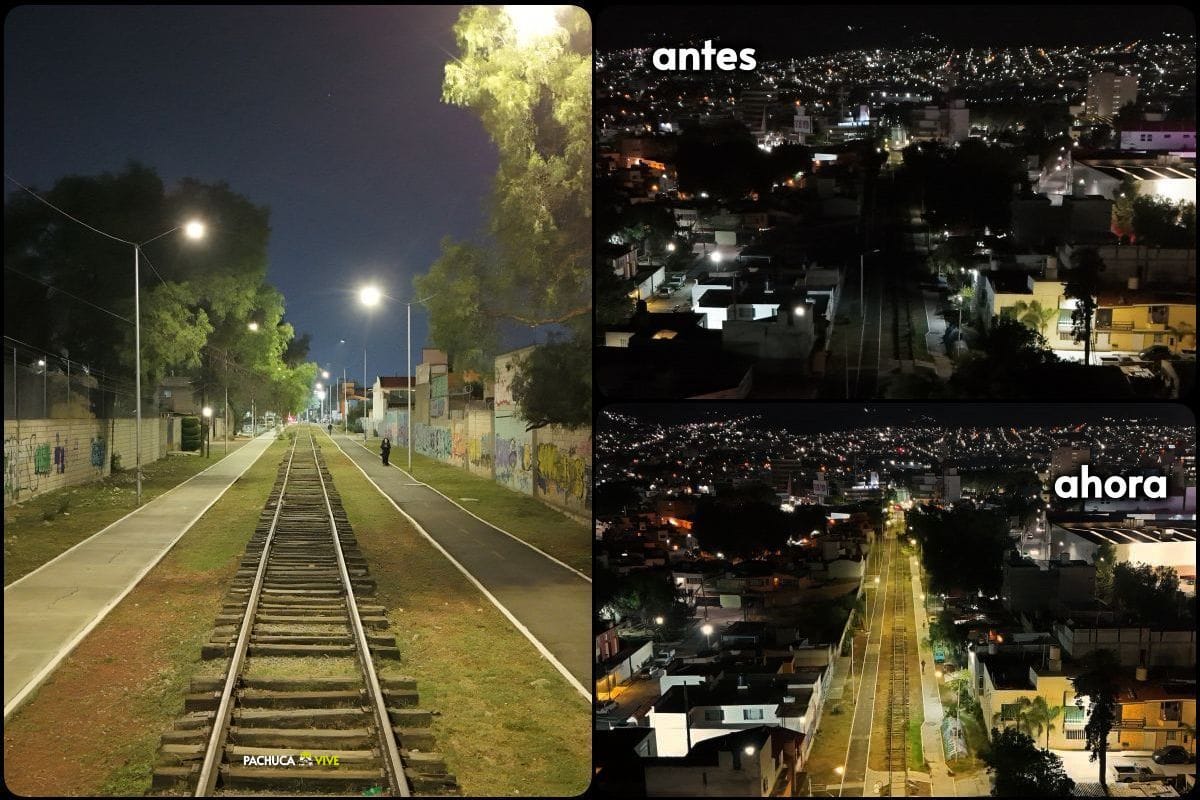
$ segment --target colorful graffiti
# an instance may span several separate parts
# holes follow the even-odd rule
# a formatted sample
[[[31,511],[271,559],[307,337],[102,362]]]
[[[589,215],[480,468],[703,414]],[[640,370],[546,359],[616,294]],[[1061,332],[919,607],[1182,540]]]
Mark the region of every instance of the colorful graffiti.
[[[51,450],[49,444],[43,443],[37,445],[33,455],[34,465],[34,473],[38,475],[47,475],[51,474]]]
[[[532,453],[530,445],[526,442],[521,442],[514,438],[504,438],[496,437],[494,461],[496,481],[528,494],[531,490],[532,480]]]
[[[44,473],[38,471],[37,453],[41,447],[46,447],[49,454],[48,446],[38,444],[36,434],[32,434],[23,440],[14,435],[6,435],[4,445],[4,482],[5,502],[21,501],[23,493],[36,493],[40,487],[41,475],[50,473],[48,467]]]
[[[61,443],[60,435],[56,433],[55,438],[56,444],[53,451],[53,459],[56,470],[58,474],[64,474],[66,467],[66,448]]]
[[[452,436],[448,428],[422,424],[418,422],[414,427],[414,449],[421,454],[444,461],[451,457],[452,449]]]
[[[587,505],[590,497],[591,483],[591,463],[579,453],[580,447],[573,447],[564,453],[554,443],[544,443],[537,446],[535,475],[537,487],[542,494],[556,494],[561,498],[573,504]]]

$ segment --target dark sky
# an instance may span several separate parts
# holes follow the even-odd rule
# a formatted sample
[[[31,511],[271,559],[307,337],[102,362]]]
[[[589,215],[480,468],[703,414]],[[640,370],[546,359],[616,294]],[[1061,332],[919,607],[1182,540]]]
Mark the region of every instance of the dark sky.
[[[356,377],[362,374],[364,314],[349,289],[373,278],[396,298],[411,299],[411,276],[424,272],[438,255],[441,236],[469,237],[484,225],[484,199],[497,166],[496,151],[473,112],[440,102],[443,67],[457,49],[451,29],[460,7],[153,7],[23,7],[10,11],[5,20],[5,171],[21,182],[45,190],[63,175],[119,171],[133,158],[155,168],[168,184],[188,175],[207,182],[227,181],[233,190],[271,209],[269,280],[285,294],[288,318],[299,332],[312,332],[311,359]],[[369,373],[404,374],[404,307],[395,303],[375,312],[369,331]],[[425,311],[413,307],[414,365],[427,329]]]
[[[1136,420],[1151,420],[1166,424],[1195,426],[1195,418],[1186,406],[1175,404],[1143,403],[1138,404],[1092,403],[1071,404],[1053,403],[894,403],[866,404],[844,403],[764,403],[742,402],[717,403],[689,402],[690,403],[632,404],[610,406],[614,411],[654,422],[670,424],[761,414],[768,424],[804,433],[904,424],[943,424],[949,427],[976,427],[1072,424],[1098,421],[1105,417]]]
[[[899,46],[921,32],[932,34],[955,46],[1096,43],[1124,40],[1166,32],[1195,33],[1194,16],[1182,6],[978,5],[965,3],[954,5],[827,6],[823,5],[763,6],[735,5],[713,6],[669,6],[614,6],[595,15],[595,45],[598,51],[629,47],[667,44],[673,38],[719,36],[726,45],[756,47],[762,57],[798,56],[844,49]]]

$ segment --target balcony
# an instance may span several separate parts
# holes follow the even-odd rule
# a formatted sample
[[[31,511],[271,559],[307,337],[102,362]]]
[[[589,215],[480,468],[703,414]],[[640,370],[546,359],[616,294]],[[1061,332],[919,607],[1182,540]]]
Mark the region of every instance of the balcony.
[[[1123,718],[1116,724],[1115,728],[1128,729],[1140,729],[1145,727],[1147,721],[1143,718]]]

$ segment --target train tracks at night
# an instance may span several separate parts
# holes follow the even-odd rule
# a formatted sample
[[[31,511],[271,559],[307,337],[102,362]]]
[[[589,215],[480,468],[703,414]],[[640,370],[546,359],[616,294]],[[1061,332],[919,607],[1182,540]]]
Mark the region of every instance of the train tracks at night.
[[[909,614],[907,593],[900,588],[894,592],[888,686],[888,714],[886,732],[886,767],[888,775],[887,781],[890,797],[907,795],[908,761],[909,689],[909,656],[908,623]],[[895,559],[894,563],[898,575],[906,570],[900,569],[903,559]],[[894,585],[901,588],[905,582],[898,576]]]
[[[163,737],[151,791],[163,794],[357,794],[399,796],[460,793],[457,783],[434,748],[430,712],[417,708],[418,697],[413,679],[384,674],[400,657],[383,607],[372,603],[375,587],[312,433],[299,430],[284,461],[202,655],[206,661],[226,664],[215,675],[193,678],[183,714]]]

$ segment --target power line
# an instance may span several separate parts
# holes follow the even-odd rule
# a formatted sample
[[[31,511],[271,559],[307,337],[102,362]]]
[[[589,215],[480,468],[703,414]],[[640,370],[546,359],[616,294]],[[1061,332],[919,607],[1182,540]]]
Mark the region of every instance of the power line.
[[[39,201],[75,222],[93,231],[113,240],[136,247],[136,243],[118,238],[99,229],[73,216],[50,202],[16,180],[5,172],[5,177],[11,182],[32,196]]]
[[[4,269],[43,285],[52,290],[68,296],[129,324],[133,324],[131,320],[116,313],[95,304],[85,299],[35,277],[27,274],[5,264]]]

